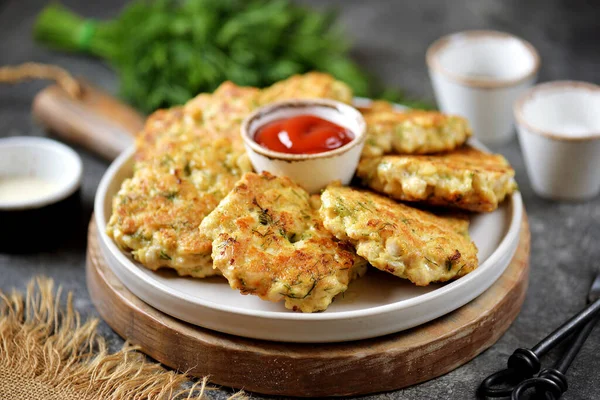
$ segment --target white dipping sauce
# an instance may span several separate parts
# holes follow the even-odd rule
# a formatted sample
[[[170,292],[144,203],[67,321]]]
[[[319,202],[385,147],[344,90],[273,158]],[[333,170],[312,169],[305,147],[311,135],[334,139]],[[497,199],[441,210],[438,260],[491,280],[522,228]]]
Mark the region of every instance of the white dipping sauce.
[[[38,177],[23,176],[9,177],[0,177],[0,201],[9,202],[35,200],[42,198],[56,191],[58,185],[54,182],[49,181]]]

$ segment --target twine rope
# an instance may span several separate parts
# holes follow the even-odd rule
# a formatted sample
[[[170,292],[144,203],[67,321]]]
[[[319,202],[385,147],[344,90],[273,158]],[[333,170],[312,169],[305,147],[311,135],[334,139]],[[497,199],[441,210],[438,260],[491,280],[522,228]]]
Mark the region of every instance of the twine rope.
[[[18,292],[4,293],[0,290],[0,399],[94,400],[173,400],[209,400],[206,392],[215,388],[208,386],[208,377],[197,381],[190,388],[188,378],[185,374],[165,370],[158,364],[150,361],[137,351],[138,347],[126,343],[121,350],[110,354],[105,340],[97,334],[98,320],[94,318],[83,320],[74,308],[72,293],[67,293],[65,302],[61,288],[55,288],[53,281],[47,278],[37,278],[30,282],[25,293]],[[228,398],[241,400],[247,398],[243,392],[238,392]]]
[[[40,79],[48,79],[54,81],[73,98],[78,98],[82,93],[82,88],[80,84],[71,74],[61,67],[47,64],[29,62],[14,66],[4,66],[0,67],[0,83],[5,83],[14,84],[29,80]]]

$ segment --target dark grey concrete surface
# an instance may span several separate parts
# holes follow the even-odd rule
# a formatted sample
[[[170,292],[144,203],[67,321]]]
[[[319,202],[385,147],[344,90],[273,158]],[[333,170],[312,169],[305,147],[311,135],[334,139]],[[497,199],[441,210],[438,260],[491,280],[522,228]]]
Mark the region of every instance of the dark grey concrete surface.
[[[487,28],[508,31],[528,39],[540,51],[543,62],[539,80],[573,79],[600,83],[600,53],[597,48],[600,37],[600,3],[595,0],[539,0],[535,1],[507,0],[341,1],[304,1],[316,7],[336,6],[340,8],[342,20],[355,43],[354,52],[360,62],[389,85],[405,88],[416,96],[433,99],[432,91],[425,68],[424,55],[427,45],[443,34],[466,29]],[[525,171],[518,143],[514,142],[495,149],[505,155],[514,166],[530,220],[532,235],[530,288],[520,316],[498,343],[471,362],[440,378],[400,391],[364,397],[368,399],[471,399],[480,381],[490,373],[502,367],[509,354],[517,347],[532,345],[584,305],[584,298],[595,269],[600,268],[600,198],[578,203],[555,203],[538,198],[533,193]],[[74,292],[75,306],[85,316],[97,317],[86,290],[84,276],[85,238],[85,222],[89,217],[96,188],[108,163],[78,149],[84,161],[85,171],[82,192],[83,207],[81,227],[75,239],[52,251],[28,254],[0,254],[0,290],[22,289],[31,277],[41,274],[49,276],[66,289]],[[34,61],[58,64],[114,93],[119,82],[107,66],[97,60],[52,52],[33,43],[30,34],[34,18],[45,2],[40,0],[0,0],[0,65]],[[0,88],[0,137],[24,135],[41,136],[48,135],[30,117],[31,99],[45,84],[37,82]],[[564,399],[600,399],[600,328],[593,333],[568,373],[570,387]],[[122,6],[123,0],[84,1],[68,0],[67,4],[77,11],[98,18],[114,16]],[[124,342],[103,322],[99,329],[115,349]],[[225,398],[231,391],[222,390],[208,394],[214,398]],[[35,235],[36,227],[32,223],[31,234]],[[546,362],[556,359],[552,355]]]

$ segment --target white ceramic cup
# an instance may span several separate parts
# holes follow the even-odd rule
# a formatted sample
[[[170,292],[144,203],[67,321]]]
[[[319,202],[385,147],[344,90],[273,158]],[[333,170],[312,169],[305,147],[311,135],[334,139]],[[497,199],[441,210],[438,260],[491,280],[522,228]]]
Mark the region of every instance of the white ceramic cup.
[[[519,95],[534,83],[540,64],[540,58],[534,47],[526,41],[510,34],[496,31],[466,31],[445,36],[437,40],[428,48],[426,58],[432,83],[438,104],[443,112],[467,117],[473,129],[474,136],[484,143],[490,145],[506,143],[513,137],[513,129],[512,106]]]
[[[316,193],[332,182],[338,180],[345,185],[349,183],[355,172],[366,139],[366,124],[362,115],[358,110],[346,104],[332,100],[316,99],[288,100],[274,103],[260,108],[246,118],[242,124],[241,132],[249,158],[257,172],[267,171],[277,176],[287,176],[311,193]],[[348,129],[354,134],[354,139],[348,143],[336,149],[320,153],[310,154],[293,154],[277,152],[266,148],[258,144],[253,138],[259,128],[268,123],[279,119],[292,117],[305,114],[309,114],[328,120]]]
[[[583,200],[596,196],[600,191],[600,86],[591,83],[568,81],[556,81],[537,85],[522,95],[513,107],[521,146],[527,170],[534,191],[542,197],[559,200]]]

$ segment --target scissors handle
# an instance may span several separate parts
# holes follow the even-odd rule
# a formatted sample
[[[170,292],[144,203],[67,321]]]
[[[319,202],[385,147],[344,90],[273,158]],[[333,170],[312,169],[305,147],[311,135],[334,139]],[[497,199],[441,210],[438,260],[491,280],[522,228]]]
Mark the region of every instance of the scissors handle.
[[[541,366],[539,358],[531,349],[523,348],[517,348],[508,359],[508,368],[497,372],[487,377],[480,385],[477,392],[480,397],[490,397],[494,398],[510,396],[517,385],[523,381],[531,378],[540,370]]]
[[[529,398],[526,394],[528,390],[534,389],[537,395],[536,399],[557,400],[559,399],[563,392],[560,386],[552,379],[545,377],[537,377],[529,379],[522,382],[517,386],[515,388],[511,395],[511,400],[519,400]]]
[[[524,378],[529,378],[539,371],[541,365],[539,359],[541,357],[576,331],[580,329],[597,315],[600,310],[600,298],[585,308],[567,321],[532,348],[528,349],[519,348],[508,358],[508,369],[512,369]],[[572,361],[572,358],[567,362],[567,369]],[[585,342],[586,335],[579,347]],[[565,362],[569,358],[565,356]],[[586,332],[584,328],[581,333]],[[573,357],[577,354],[578,348]]]
[[[594,318],[587,322],[584,326],[575,336],[571,344],[562,358],[557,361],[553,368],[548,368],[539,373],[538,377],[527,379],[517,385],[511,395],[511,400],[520,400],[526,398],[525,393],[531,389],[535,389],[536,393],[542,398],[553,400],[558,400],[568,388],[568,383],[565,374],[590,334],[599,318]]]
[[[540,357],[567,338],[574,332],[586,324],[581,334],[591,325],[590,332],[594,324],[589,322],[600,312],[600,299],[592,303],[580,312],[567,321],[532,348],[517,348],[508,359],[507,369],[496,372],[485,379],[477,390],[480,397],[508,397],[519,382],[532,379],[538,379],[533,377],[541,369]],[[559,363],[563,362],[563,366],[557,364],[557,367],[564,368],[563,374],[575,357],[589,333],[588,331],[585,337],[578,335],[569,350]],[[546,386],[551,385],[547,382],[540,384]],[[580,336],[583,340],[578,344]]]
[[[477,391],[478,398],[498,398],[509,397],[514,389],[523,379],[514,369],[503,369],[489,376],[482,382]]]

